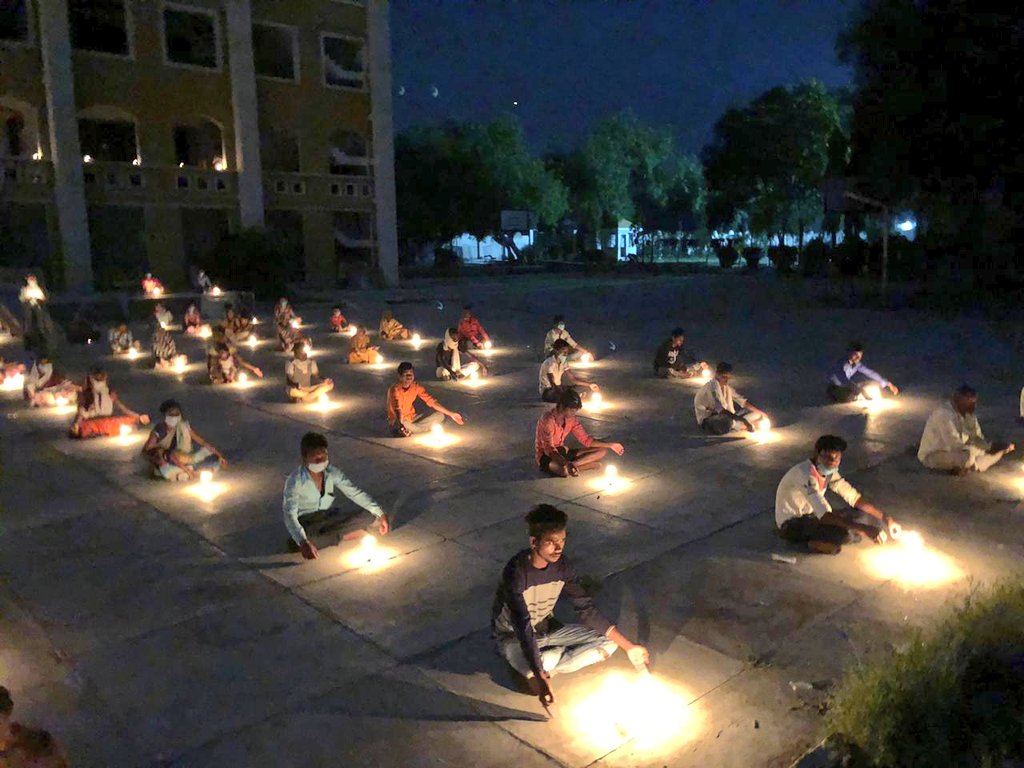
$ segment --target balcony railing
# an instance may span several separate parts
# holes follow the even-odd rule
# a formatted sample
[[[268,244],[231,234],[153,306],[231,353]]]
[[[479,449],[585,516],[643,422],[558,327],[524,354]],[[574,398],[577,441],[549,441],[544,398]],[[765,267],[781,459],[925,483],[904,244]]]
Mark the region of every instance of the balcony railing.
[[[51,163],[24,158],[0,158],[0,199],[32,201],[45,201],[51,198],[53,184],[53,169]]]
[[[372,203],[374,195],[373,179],[370,175],[361,176],[272,172],[264,174],[265,197],[269,205],[276,208],[301,208],[313,205],[334,209],[342,209],[354,207],[365,207]]]

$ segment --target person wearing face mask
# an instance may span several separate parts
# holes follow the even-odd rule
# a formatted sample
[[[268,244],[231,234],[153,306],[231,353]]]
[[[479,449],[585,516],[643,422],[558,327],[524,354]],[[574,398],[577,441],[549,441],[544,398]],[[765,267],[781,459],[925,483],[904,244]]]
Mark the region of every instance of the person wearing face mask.
[[[588,350],[579,345],[566,329],[565,319],[563,315],[556,315],[553,319],[553,325],[546,335],[544,342],[544,352],[545,356],[550,356],[554,351],[554,342],[560,339],[566,341],[570,348],[570,358],[588,353]]]
[[[318,367],[316,361],[310,358],[308,354],[306,344],[302,343],[295,346],[293,350],[293,359],[286,364],[287,393],[292,402],[302,402],[306,403],[315,402],[322,394],[326,394],[333,390],[334,384],[331,378],[321,380]]]
[[[258,378],[263,378],[262,370],[247,361],[225,342],[218,342],[213,348],[213,353],[208,359],[208,367],[210,378],[212,384],[231,384],[239,381],[239,375],[243,369],[249,371]]]
[[[556,403],[565,391],[574,391],[583,393],[599,391],[599,386],[586,380],[571,370],[568,360],[570,345],[563,339],[557,339],[553,344],[553,351],[540,366],[538,388],[542,401]]]
[[[288,550],[301,553],[304,559],[310,560],[318,558],[318,549],[310,538],[330,533],[339,534],[341,539],[361,538],[370,524],[374,523],[380,535],[386,535],[390,529],[389,519],[373,498],[353,484],[339,468],[330,463],[327,438],[322,434],[310,432],[304,435],[300,444],[302,465],[288,476],[284,486],[283,503],[284,522],[289,534]],[[335,497],[339,492],[360,509],[345,510],[334,508]]]
[[[1007,454],[1015,450],[1014,443],[994,443],[987,440],[983,434],[975,414],[978,396],[976,390],[965,384],[957,388],[949,401],[932,412],[926,423],[918,451],[918,459],[927,468],[946,471],[959,476],[973,471],[984,472],[996,464]]]
[[[176,400],[167,400],[159,407],[164,419],[155,425],[142,450],[142,455],[154,466],[154,476],[173,481],[193,480],[199,471],[227,466],[227,460],[220,451],[191,428],[190,423],[183,418],[181,406]]]
[[[475,373],[484,376],[488,374],[488,370],[481,360],[468,351],[460,349],[458,338],[457,329],[449,327],[446,331],[442,341],[438,343],[435,353],[436,376],[440,380],[457,380],[471,376]]]
[[[47,357],[41,356],[34,361],[25,379],[24,390],[24,397],[31,407],[52,407],[58,404],[58,398],[63,398],[68,403],[73,403],[77,398],[78,388],[55,370],[51,360]]]
[[[695,417],[702,431],[715,435],[724,435],[737,430],[755,431],[760,420],[767,420],[767,414],[734,389],[730,383],[733,366],[726,362],[720,362],[716,368],[715,376],[699,389],[694,400]]]
[[[150,420],[147,415],[138,413],[129,408],[110,387],[107,374],[103,368],[94,368],[88,375],[80,390],[77,415],[69,431],[71,437],[82,439],[104,436],[119,436],[122,425],[134,428],[136,424],[148,424]],[[126,415],[120,416],[113,416],[115,408]]]
[[[857,543],[863,534],[879,545],[899,536],[901,528],[895,520],[864,499],[861,493],[843,478],[838,471],[847,443],[839,436],[823,435],[815,443],[813,457],[794,466],[783,477],[776,491],[775,518],[779,534],[785,540],[804,545],[811,551],[826,554],[839,554],[843,544]],[[825,497],[829,491],[837,495],[849,505],[848,509],[834,510]]]
[[[833,402],[848,403],[863,397],[865,387],[874,383],[881,389],[889,389],[894,396],[899,394],[899,388],[863,363],[864,347],[860,342],[850,342],[846,357],[838,362],[829,372],[828,377],[827,395]]]
[[[551,680],[555,674],[567,674],[607,660],[618,648],[624,650],[633,666],[641,670],[650,662],[648,649],[629,641],[613,624],[600,614],[573,566],[565,555],[567,520],[566,512],[548,504],[538,504],[524,517],[528,527],[529,548],[519,551],[504,567],[492,606],[491,627],[499,654],[504,658],[522,686],[538,697],[546,709],[556,702]],[[554,616],[555,606],[562,595],[567,597],[581,623],[562,625]]]

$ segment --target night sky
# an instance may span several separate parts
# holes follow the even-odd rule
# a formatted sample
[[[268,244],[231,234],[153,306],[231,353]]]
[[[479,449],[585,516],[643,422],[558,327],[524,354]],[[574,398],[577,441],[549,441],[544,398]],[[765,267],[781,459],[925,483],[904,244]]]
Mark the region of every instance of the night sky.
[[[604,115],[629,108],[645,121],[672,127],[680,149],[697,153],[708,139],[713,124],[727,107],[746,101],[768,88],[816,77],[829,86],[847,85],[851,74],[835,57],[835,39],[858,0],[560,0],[392,0],[392,32],[396,129],[448,119],[486,121],[509,111],[519,116],[532,146],[539,150],[572,146]]]

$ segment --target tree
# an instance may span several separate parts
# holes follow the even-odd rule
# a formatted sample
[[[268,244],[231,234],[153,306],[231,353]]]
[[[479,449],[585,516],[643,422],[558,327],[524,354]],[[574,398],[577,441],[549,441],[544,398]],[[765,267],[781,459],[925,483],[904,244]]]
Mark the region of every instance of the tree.
[[[908,0],[869,0],[837,44],[841,57],[853,66],[855,78],[851,143],[851,169],[866,194],[911,209],[926,226],[918,235],[932,250],[950,253],[995,279],[1023,266],[1013,252],[1024,210],[1024,87],[1024,67],[1017,52],[1024,34],[1024,9],[1019,4],[979,0],[933,0],[925,3]]]
[[[777,87],[769,90],[744,107],[729,109],[715,125],[711,142],[704,150],[705,171],[711,199],[709,203],[710,220],[713,225],[728,227],[740,220],[746,220],[752,232],[771,237],[794,231],[799,232],[802,245],[804,231],[818,222],[823,205],[820,189],[832,156],[838,151],[843,135],[838,101],[819,81],[812,81],[793,87]]]

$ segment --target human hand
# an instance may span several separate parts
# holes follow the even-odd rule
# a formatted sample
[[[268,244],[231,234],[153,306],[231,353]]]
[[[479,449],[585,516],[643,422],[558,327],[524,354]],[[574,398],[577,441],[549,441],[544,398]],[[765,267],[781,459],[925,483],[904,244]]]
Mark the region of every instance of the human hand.
[[[143,425],[148,425],[150,422],[150,417],[144,413],[139,416],[139,423]]]
[[[650,656],[648,651],[644,646],[638,645],[634,645],[626,650],[627,656],[635,668],[646,667],[650,661]]]
[[[1013,452],[1015,449],[1015,444],[1013,443],[1009,443],[1004,452],[1005,453]]]
[[[540,690],[539,699],[541,703],[546,709],[550,706],[554,704],[556,700],[551,683],[550,675],[543,673],[538,679]]]
[[[884,544],[888,541],[889,537],[885,529],[878,529],[876,533],[870,535],[874,543],[879,544]]]
[[[596,384],[592,383],[587,385],[589,386],[589,387],[592,392],[597,392],[601,388]]]
[[[890,382],[889,387],[888,387],[892,395],[896,396],[898,395],[900,390],[899,389],[896,385]]]
[[[263,373],[261,369],[257,367],[253,367],[253,372],[257,377],[262,379],[263,377]]]
[[[452,413],[451,416],[452,420],[458,425],[462,426],[465,422],[461,414],[457,413]]]
[[[220,467],[224,468],[228,466],[228,460],[222,455],[218,455],[218,459]]]
[[[887,517],[885,522],[889,537],[893,540],[895,540],[899,538],[902,532],[902,526],[891,517]]]
[[[620,456],[624,454],[624,446],[620,443],[616,443],[609,444],[608,448],[615,453]]]
[[[310,560],[317,559],[319,555],[316,546],[308,540],[306,540],[300,545],[300,549],[303,559]]]
[[[566,464],[566,472],[568,477],[577,477],[580,473],[578,467],[574,463],[570,462]]]
[[[387,535],[390,529],[390,524],[387,515],[382,515],[378,520],[378,529],[381,536]]]

